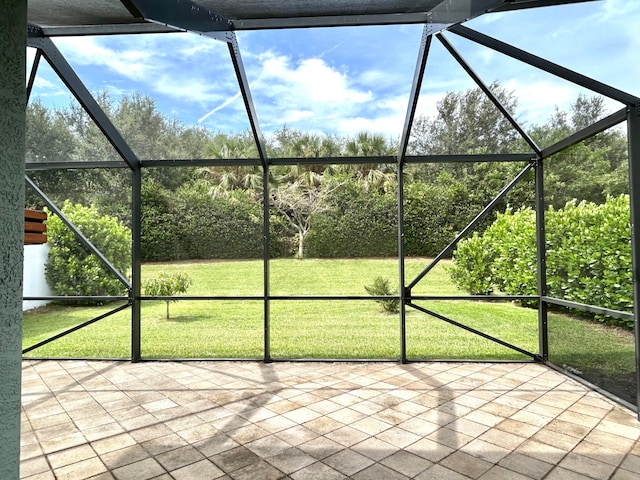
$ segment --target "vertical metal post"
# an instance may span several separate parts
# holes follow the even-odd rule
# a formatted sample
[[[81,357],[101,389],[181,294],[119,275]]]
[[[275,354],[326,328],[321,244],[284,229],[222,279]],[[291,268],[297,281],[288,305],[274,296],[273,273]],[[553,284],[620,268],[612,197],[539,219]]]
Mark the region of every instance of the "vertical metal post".
[[[640,296],[640,105],[631,105],[627,115],[628,141],[629,179],[631,224],[632,269],[633,280],[634,320],[636,367],[636,381],[637,385],[636,402],[638,409],[638,419],[640,419]]]
[[[271,362],[270,343],[270,275],[269,271],[270,263],[270,205],[269,182],[269,164],[263,165],[263,259],[264,315],[264,362]]]
[[[263,298],[264,306],[264,362],[271,362],[270,345],[270,291],[269,284],[270,238],[269,219],[270,215],[269,174],[269,164],[267,156],[266,145],[261,131],[256,112],[237,39],[233,32],[227,32],[225,36],[228,48],[243,99],[263,170],[263,256],[264,294]]]
[[[398,248],[399,270],[400,320],[400,363],[407,363],[406,320],[406,310],[407,290],[405,287],[405,258],[404,239],[405,235],[404,224],[404,162],[398,162],[397,180],[398,196],[397,194],[398,208]]]
[[[141,244],[141,218],[142,212],[141,197],[142,175],[141,168],[139,167],[132,170],[132,192],[131,196],[132,200],[131,208],[132,260],[131,267],[132,269],[131,288],[129,292],[132,311],[131,350],[131,358],[132,362],[137,362],[141,360],[141,260],[142,253]]]
[[[537,283],[539,300],[538,311],[539,347],[539,353],[544,361],[548,360],[549,356],[548,339],[548,303],[541,298],[547,295],[546,262],[545,210],[544,183],[544,170],[543,166],[544,162],[542,158],[538,158],[535,164],[535,194],[536,216],[536,229]]]
[[[400,363],[407,363],[406,342],[406,305],[407,299],[410,295],[410,288],[406,288],[405,283],[406,278],[404,240],[405,235],[404,224],[404,170],[405,160],[420,91],[430,48],[432,37],[429,24],[424,26],[419,50],[406,114],[400,144],[397,160],[397,181],[398,193],[397,197],[398,207],[398,253],[399,277],[400,323]]]

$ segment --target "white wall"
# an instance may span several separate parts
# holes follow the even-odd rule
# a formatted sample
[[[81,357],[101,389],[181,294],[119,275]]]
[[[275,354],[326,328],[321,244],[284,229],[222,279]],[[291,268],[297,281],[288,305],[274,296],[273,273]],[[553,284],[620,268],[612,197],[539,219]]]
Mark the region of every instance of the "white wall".
[[[47,260],[49,249],[48,243],[41,245],[24,245],[24,262],[23,285],[23,297],[36,296],[49,296],[54,294],[47,284],[45,280],[45,265]],[[29,310],[37,307],[45,305],[50,302],[33,300],[31,301],[23,301],[23,311]]]

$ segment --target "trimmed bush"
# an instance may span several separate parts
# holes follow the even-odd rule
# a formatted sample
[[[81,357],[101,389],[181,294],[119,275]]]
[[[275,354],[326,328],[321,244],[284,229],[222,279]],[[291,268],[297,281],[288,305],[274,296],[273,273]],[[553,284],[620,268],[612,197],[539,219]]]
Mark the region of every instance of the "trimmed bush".
[[[187,183],[174,192],[170,191],[151,179],[143,181],[142,196],[142,248],[144,261],[162,261],[200,259],[244,259],[263,258],[263,244],[262,207],[249,192],[239,190],[230,191],[223,195],[211,195],[209,184],[201,180]],[[280,217],[274,216],[270,219],[271,237],[270,251],[273,258],[288,255],[292,252],[289,240],[291,233]]]
[[[326,211],[318,214],[312,220],[312,228],[306,240],[307,257],[326,258],[369,257],[385,257],[397,255],[397,220],[396,191],[390,192],[368,189],[360,182],[349,182],[334,190],[330,201],[334,205]]]
[[[58,296],[115,296],[128,294],[124,285],[108,270],[106,266],[79,241],[77,237],[62,221],[59,217],[50,214],[47,223],[48,238],[50,250],[45,270],[45,276],[49,285]],[[93,206],[88,207],[66,201],[61,209],[64,215],[88,238],[113,266],[125,275],[130,267],[131,241],[131,232],[114,217],[103,215]],[[83,304],[100,302],[83,301]]]
[[[585,202],[570,202],[561,210],[549,209],[546,213],[547,270],[548,296],[623,311],[631,311],[633,307],[629,198],[627,194],[616,197],[610,197],[601,205]],[[495,291],[516,295],[535,295],[537,290],[536,248],[535,239],[535,212],[528,208],[515,212],[510,210],[498,215],[497,219],[482,235],[474,234],[470,239],[460,242],[454,254],[454,264],[449,271],[453,280],[462,289],[472,294],[488,294]],[[633,328],[632,322],[602,317],[598,319],[628,328]]]

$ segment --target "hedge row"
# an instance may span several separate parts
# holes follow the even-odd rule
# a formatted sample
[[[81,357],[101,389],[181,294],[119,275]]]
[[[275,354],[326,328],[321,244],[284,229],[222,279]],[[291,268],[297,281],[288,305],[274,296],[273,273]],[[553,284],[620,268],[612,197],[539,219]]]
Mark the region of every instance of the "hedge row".
[[[142,228],[143,260],[148,261],[218,258],[262,258],[262,206],[250,193],[239,190],[220,196],[212,196],[206,183],[190,183],[174,192],[165,189],[151,179],[143,184],[142,195],[143,209]],[[328,207],[315,214],[311,221],[311,229],[305,241],[305,256],[319,258],[376,257],[397,255],[397,192],[395,188],[385,189],[368,188],[361,182],[346,182],[332,191]],[[435,256],[475,214],[468,190],[459,182],[451,179],[438,185],[410,184],[405,191],[405,251],[407,256]],[[293,256],[295,248],[295,233],[283,218],[272,211],[270,222],[270,252],[272,257]]]
[[[601,205],[585,202],[570,202],[561,210],[550,209],[546,213],[547,272],[548,296],[624,311],[631,311],[633,307],[633,294],[630,238],[630,215],[628,194],[617,197],[610,197]],[[472,294],[488,294],[496,291],[516,295],[535,295],[537,291],[535,224],[535,212],[528,208],[514,212],[510,210],[498,215],[496,221],[481,235],[475,234],[470,239],[460,242],[454,254],[454,265],[450,271],[453,280],[459,287]],[[629,328],[633,327],[632,322],[615,319],[600,319]]]
[[[165,189],[154,181],[145,181],[142,190],[142,248],[144,261],[160,261],[215,258],[222,259],[239,259],[262,258],[263,252],[262,207],[250,195],[242,191],[230,192],[229,196],[212,196],[206,183],[191,183],[173,193]],[[289,249],[285,235],[278,235],[282,227],[278,222],[274,222],[275,235],[270,247],[273,256],[283,256]]]

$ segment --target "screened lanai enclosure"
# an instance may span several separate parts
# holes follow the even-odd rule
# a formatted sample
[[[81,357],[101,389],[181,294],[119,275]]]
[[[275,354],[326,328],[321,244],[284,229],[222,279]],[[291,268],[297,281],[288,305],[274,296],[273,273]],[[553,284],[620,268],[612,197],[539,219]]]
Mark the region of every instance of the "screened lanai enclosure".
[[[384,0],[376,1],[158,0],[58,1],[28,0],[28,46],[34,54],[28,67],[27,94],[55,75],[72,98],[76,135],[91,128],[102,135],[80,155],[64,151],[72,138],[45,138],[48,151],[26,158],[26,198],[58,217],[120,285],[121,295],[25,295],[25,299],[62,303],[102,302],[89,316],[53,326],[48,334],[22,349],[26,358],[92,357],[78,350],[51,353],[46,349],[83,333],[87,344],[103,344],[101,358],[154,359],[237,359],[266,361],[307,360],[395,360],[403,363],[429,360],[542,362],[595,386],[633,409],[638,403],[638,309],[616,310],[548,293],[546,216],[550,202],[544,191],[551,170],[568,159],[564,154],[613,130],[627,139],[633,296],[632,306],[640,304],[640,101],[636,96],[479,31],[472,22],[481,17],[504,23],[523,10],[563,8],[580,1],[514,0]],[[243,41],[259,43],[261,32],[274,32],[295,45],[297,32],[315,30],[319,38],[335,38],[333,48],[348,51],[357,45],[345,41],[340,32],[384,28],[379,34],[389,35],[390,56],[403,29],[420,30],[413,44],[401,47],[415,50],[415,63],[389,71],[377,70],[380,83],[400,79],[407,94],[393,105],[398,139],[385,149],[277,149],[270,139],[280,126],[281,141],[291,119],[274,119],[270,109],[286,103],[291,91],[272,89],[268,101],[256,100],[255,90],[269,91],[269,74],[246,67],[252,57],[243,48]],[[197,63],[219,62],[222,80],[234,83],[229,100],[208,119],[210,131],[229,132],[241,125],[243,147],[204,152],[156,145],[143,137],[152,123],[128,125],[114,115],[119,107],[103,92],[119,86],[88,84],[82,77],[82,58],[64,46],[104,36],[128,38],[167,37],[165,46],[149,48],[143,60],[166,88],[187,89],[193,97],[205,94],[190,85],[170,83],[175,71],[162,71],[172,37],[191,34],[193,51],[182,60]],[[538,285],[534,294],[514,295],[498,291],[468,295],[442,284],[457,245],[490,225],[498,211],[529,205],[534,213],[533,255],[525,264]],[[472,50],[538,71],[604,99],[611,111],[552,138],[542,138],[521,122],[494,80],[500,74],[466,60]],[[469,83],[512,139],[509,147],[483,138],[485,148],[470,150],[456,144],[444,154],[417,147],[419,104],[431,98],[432,79],[444,71]],[[342,201],[356,211],[362,230],[345,227],[340,235],[322,237],[323,228],[340,223],[341,215],[325,216],[326,226],[311,232],[299,227],[311,257],[332,257],[326,251],[365,251],[364,242],[384,244],[395,260],[373,262],[363,274],[358,268],[365,260],[343,258],[286,260],[302,252],[302,245],[287,243],[282,232],[322,210],[318,190],[307,188],[294,205],[285,201],[287,188],[300,183],[291,172],[303,172],[316,183],[324,171],[333,171],[334,189],[356,190],[356,169],[384,179],[355,200],[345,194]],[[432,231],[416,231],[420,215],[437,217],[443,208],[440,200],[428,200],[422,213],[415,213],[411,178],[438,174],[444,169],[481,169],[488,165],[504,165],[499,176],[473,187],[485,195],[484,208],[459,214],[448,236],[438,237],[428,254],[413,248],[413,239],[436,238]],[[228,201],[217,211],[209,211],[184,192],[180,217],[199,216],[199,231],[182,234],[150,242],[148,238],[171,229],[159,206],[169,201],[148,186],[174,182],[175,193],[184,177],[250,178],[253,208],[241,208],[232,194],[208,193]],[[122,270],[63,209],[62,200],[83,198],[83,187],[111,193],[127,207],[114,212],[130,230],[131,260]],[[142,286],[161,269],[150,260],[178,259],[161,267],[177,273],[187,264],[195,279],[191,289],[178,295],[149,294]],[[635,326],[634,332],[614,330],[612,344],[582,334],[585,321],[604,336],[607,329],[579,315],[621,319]],[[387,230],[380,230],[381,214],[367,202],[367,195],[393,199]],[[223,223],[225,215],[239,218],[237,225],[254,226],[209,239],[209,226]],[[324,102],[324,85],[317,83],[303,92],[309,107],[292,113],[308,117],[315,102]],[[364,288],[377,275],[391,280],[389,292],[369,294]],[[398,301],[398,314],[380,315],[378,301]],[[174,320],[157,319],[161,301],[171,302]],[[178,253],[198,247],[216,249],[187,258]],[[521,320],[515,331],[504,325],[516,309]],[[334,98],[330,108],[319,112],[328,118],[344,99]],[[88,42],[85,55],[110,55]],[[31,119],[27,134],[39,139],[38,123]],[[227,114],[223,107],[235,101],[243,107]],[[104,69],[117,69],[118,58],[110,58]],[[533,28],[520,34],[534,38],[541,33]],[[616,75],[628,75],[627,65],[618,65]],[[528,104],[543,103],[524,91]],[[283,61],[271,52],[275,68]],[[377,102],[364,94],[359,102]],[[224,84],[216,77],[211,88]],[[454,212],[456,197],[448,198]]]

